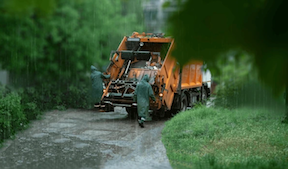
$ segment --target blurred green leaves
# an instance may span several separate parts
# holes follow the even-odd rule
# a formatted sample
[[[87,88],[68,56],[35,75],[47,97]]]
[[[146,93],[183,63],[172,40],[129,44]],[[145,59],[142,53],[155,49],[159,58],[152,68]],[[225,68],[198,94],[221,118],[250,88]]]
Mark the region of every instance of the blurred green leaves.
[[[42,1],[36,0],[4,0],[2,6],[5,10],[2,10],[2,12],[4,11],[4,13],[8,13],[20,16],[23,15],[30,15],[33,13],[39,16],[47,16],[51,14],[52,14],[55,9],[56,5],[56,0],[40,0]]]
[[[288,71],[287,67],[288,63],[288,27],[285,21],[286,16],[288,16],[287,1],[281,0],[259,0],[255,1],[245,0],[237,0],[233,1],[225,0],[190,0],[185,2],[180,11],[175,13],[170,19],[171,27],[171,31],[177,44],[176,49],[173,54],[179,61],[181,65],[186,64],[188,55],[192,59],[197,59],[204,60],[207,64],[209,68],[213,70],[217,67],[215,63],[220,56],[230,51],[247,52],[254,57],[253,64],[257,69],[261,80],[272,87],[276,93],[282,92],[288,81]]]
[[[162,6],[164,8],[166,8],[170,6],[171,4],[171,2],[169,1],[165,1]]]
[[[8,70],[13,77],[11,82],[20,86],[24,84],[31,85],[36,85],[54,81],[67,83],[73,81],[77,82],[82,78],[87,78],[86,75],[90,70],[90,65],[94,64],[100,69],[109,62],[109,55],[111,50],[115,50],[121,41],[124,35],[128,35],[137,30],[141,32],[144,28],[141,24],[141,16],[131,12],[136,10],[127,10],[122,7],[122,0],[109,0],[105,1],[95,0],[49,0],[45,1],[27,0],[21,1],[17,0],[5,1],[0,2],[0,44],[1,48],[0,53],[0,63],[4,69]],[[127,1],[128,8],[130,3],[136,3],[136,1]],[[126,11],[124,16],[122,11]]]
[[[215,107],[222,107],[234,109],[236,108],[245,107],[262,108],[269,109],[274,111],[276,110],[282,114],[285,109],[282,95],[277,97],[273,97],[272,90],[266,86],[260,83],[257,79],[257,74],[254,70],[252,61],[252,57],[247,54],[243,53],[235,58],[235,54],[231,53],[228,55],[223,55],[219,57],[216,63],[217,67],[219,70],[219,76],[213,76],[213,81],[217,84],[216,89],[216,96],[213,100]]]

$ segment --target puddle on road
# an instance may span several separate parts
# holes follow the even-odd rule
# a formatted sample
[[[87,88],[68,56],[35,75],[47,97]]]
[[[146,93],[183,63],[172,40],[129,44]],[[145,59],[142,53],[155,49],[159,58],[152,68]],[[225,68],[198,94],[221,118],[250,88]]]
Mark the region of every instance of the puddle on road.
[[[88,135],[82,135],[76,134],[78,135],[74,134],[63,134],[65,137],[76,138],[82,141],[92,141],[96,139],[92,136]]]
[[[58,133],[59,130],[56,128],[51,128],[50,127],[42,129],[43,132],[50,133]]]
[[[49,137],[49,134],[45,133],[36,133],[38,134],[34,134],[30,137],[34,138],[38,138]]]
[[[69,128],[74,127],[77,125],[73,123],[50,123],[49,125],[50,127],[59,128]]]
[[[90,146],[90,144],[82,143],[78,143],[74,144],[74,147],[77,148],[82,149]]]
[[[103,135],[107,135],[111,133],[110,131],[106,131],[96,130],[85,130],[87,131],[83,132],[83,134],[88,135],[96,136]]]
[[[61,139],[56,139],[52,142],[57,143],[65,143],[71,141],[71,139],[65,138],[59,138]]]

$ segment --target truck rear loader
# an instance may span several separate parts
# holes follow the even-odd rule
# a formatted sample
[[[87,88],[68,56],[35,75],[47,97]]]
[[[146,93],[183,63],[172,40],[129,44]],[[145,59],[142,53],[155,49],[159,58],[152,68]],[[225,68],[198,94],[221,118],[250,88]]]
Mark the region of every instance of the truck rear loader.
[[[150,101],[150,110],[152,110],[152,116],[156,116],[163,117],[168,114],[174,115],[180,111],[185,111],[189,105],[192,107],[198,102],[203,101],[210,96],[210,90],[207,83],[202,82],[202,71],[203,61],[192,60],[181,68],[175,58],[171,55],[175,45],[174,38],[166,37],[161,33],[156,34],[152,33],[144,33],[140,34],[135,32],[130,36],[125,36],[116,51],[112,51],[110,55],[110,63],[105,73],[112,75],[109,81],[105,81],[105,86],[100,104],[94,106],[103,108],[107,111],[111,111],[116,106],[125,107],[128,114],[133,117],[137,112],[137,106],[133,101],[134,92],[137,84],[146,73],[150,79],[149,83],[151,84],[156,100],[155,102]],[[192,56],[186,56],[190,58]]]

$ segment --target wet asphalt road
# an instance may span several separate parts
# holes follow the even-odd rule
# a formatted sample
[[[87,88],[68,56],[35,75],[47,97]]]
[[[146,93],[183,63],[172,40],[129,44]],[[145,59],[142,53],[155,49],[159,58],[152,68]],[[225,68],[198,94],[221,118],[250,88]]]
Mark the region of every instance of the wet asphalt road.
[[[100,112],[88,110],[77,110],[71,109],[64,111],[53,111],[45,113],[40,120],[33,121],[27,130],[17,133],[15,140],[6,140],[4,145],[0,150],[0,168],[3,169],[53,169],[87,169],[91,168],[116,169],[125,169],[129,168],[146,169],[167,169],[171,168],[167,157],[165,148],[161,141],[161,132],[164,126],[165,120],[160,121],[146,122],[145,128],[140,128],[135,120],[130,120],[127,116],[125,109],[120,108],[116,108],[114,112]]]

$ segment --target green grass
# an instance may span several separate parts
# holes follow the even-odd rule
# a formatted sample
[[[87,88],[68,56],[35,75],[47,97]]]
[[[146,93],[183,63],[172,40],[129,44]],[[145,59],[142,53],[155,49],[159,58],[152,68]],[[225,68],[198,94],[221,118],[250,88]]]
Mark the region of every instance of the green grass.
[[[200,168],[257,168],[262,169],[279,168],[288,168],[288,125],[282,124],[280,119],[284,114],[271,111],[266,109],[244,108],[232,110],[200,107],[200,108],[190,110],[179,114],[166,123],[165,127],[162,132],[162,140],[166,148],[169,160],[173,168],[191,168],[195,169]]]

